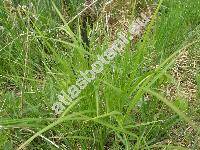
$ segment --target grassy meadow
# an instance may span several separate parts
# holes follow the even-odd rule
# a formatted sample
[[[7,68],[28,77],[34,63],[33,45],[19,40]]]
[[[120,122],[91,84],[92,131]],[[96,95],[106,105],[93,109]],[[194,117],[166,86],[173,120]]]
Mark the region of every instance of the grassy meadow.
[[[110,0],[88,1],[91,9],[86,9],[85,0],[0,0],[0,150],[15,150],[19,149],[30,150],[117,150],[183,150],[187,149],[196,150],[200,149],[200,26],[200,0],[194,0]],[[58,101],[58,95],[62,91],[67,91],[69,86],[74,84],[80,75],[80,71],[91,70],[91,64],[97,60],[97,56],[105,52],[117,37],[117,33],[121,31],[128,35],[127,28],[136,18],[140,17],[141,12],[151,12],[151,22],[143,30],[141,36],[136,37],[127,44],[124,49],[110,64],[104,66],[104,70],[81,92],[80,96],[69,105],[62,114],[56,114],[52,109],[53,104]]]

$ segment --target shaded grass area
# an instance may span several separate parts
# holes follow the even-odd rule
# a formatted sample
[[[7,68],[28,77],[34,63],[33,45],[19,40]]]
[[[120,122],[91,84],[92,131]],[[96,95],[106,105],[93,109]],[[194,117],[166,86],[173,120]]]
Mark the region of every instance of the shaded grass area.
[[[112,23],[124,22],[122,15],[130,21],[142,11],[146,9],[146,2],[124,1],[113,1],[107,14],[111,13],[110,24],[106,24],[104,11],[105,1],[99,2],[98,16],[92,29],[88,26],[88,36],[90,40],[89,55],[81,38],[81,16],[76,18],[68,27],[63,28],[62,16],[67,22],[83,9],[82,1],[68,1],[69,5],[63,8],[62,1],[55,1],[56,9],[50,1],[33,1],[33,6],[25,1],[13,1],[13,6],[0,2],[0,26],[4,27],[0,29],[0,112],[1,116],[0,121],[0,143],[1,149],[16,149],[23,143],[37,132],[41,132],[44,137],[38,135],[32,142],[27,145],[27,149],[56,149],[56,145],[63,149],[182,149],[186,148],[199,149],[199,99],[200,80],[199,73],[200,56],[199,47],[199,36],[200,6],[199,2],[186,0],[178,1],[164,0],[161,6],[151,29],[146,30],[146,34],[135,43],[131,42],[125,49],[124,53],[113,61],[111,65],[105,66],[104,70],[81,94],[81,98],[68,107],[63,117],[57,120],[59,116],[55,115],[51,108],[54,102],[58,101],[57,96],[61,90],[67,90],[70,85],[74,84],[79,75],[79,71],[89,70],[88,61],[84,56],[88,54],[92,62],[96,60],[98,54],[102,54],[112,42],[111,36],[115,36],[112,31]],[[180,58],[179,54],[184,51],[188,51],[191,60],[195,60],[194,74],[188,74],[187,77],[194,78],[195,89],[194,98],[190,99],[175,96],[171,94],[167,97],[165,86],[172,83],[176,85],[178,81],[173,75],[172,67],[177,65],[176,60]],[[159,3],[147,2],[156,9]],[[16,7],[19,3],[28,7],[25,8]],[[129,13],[116,14],[121,11],[125,12],[129,9]],[[131,3],[121,8],[119,7],[129,2]],[[60,18],[56,8],[61,12]],[[184,68],[178,65],[178,70]],[[191,66],[183,72],[190,70]],[[174,86],[177,91],[179,86]],[[42,133],[45,127],[46,132]],[[163,91],[160,89],[164,86]]]

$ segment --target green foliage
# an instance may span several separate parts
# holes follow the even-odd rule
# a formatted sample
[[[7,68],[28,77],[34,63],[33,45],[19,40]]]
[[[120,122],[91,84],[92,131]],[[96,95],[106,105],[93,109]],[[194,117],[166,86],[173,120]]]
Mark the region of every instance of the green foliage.
[[[81,15],[71,20],[83,7],[83,1],[75,0],[65,0],[67,6],[65,11],[62,1],[34,0],[31,8],[27,0],[13,0],[12,11],[0,1],[0,24],[3,28],[0,32],[0,134],[0,149],[15,149],[27,146],[27,149],[54,149],[58,146],[63,149],[99,149],[150,149],[154,148],[183,149],[172,137],[173,129],[179,126],[184,131],[188,123],[196,133],[195,137],[192,134],[188,142],[195,141],[192,148],[199,149],[198,138],[198,117],[192,116],[194,109],[189,100],[178,97],[170,101],[166,98],[162,87],[170,83],[177,84],[169,71],[175,63],[178,56],[183,50],[190,50],[191,55],[196,61],[199,67],[199,41],[198,43],[200,33],[199,26],[200,13],[199,2],[195,0],[186,0],[180,1],[164,0],[162,4],[156,5],[154,16],[143,37],[136,43],[129,43],[124,50],[123,54],[118,56],[111,64],[104,66],[104,71],[96,77],[95,81],[90,84],[82,92],[80,97],[69,106],[61,116],[55,115],[51,108],[53,104],[58,101],[57,96],[62,90],[66,91],[70,85],[74,84],[79,76],[79,72],[91,69],[90,64],[97,60],[97,56],[103,53],[111,44],[112,40],[105,21],[105,17],[101,13],[93,28],[88,27],[89,36],[91,42],[89,50],[85,49],[81,36]],[[146,8],[146,0],[136,4],[136,12]],[[197,72],[196,80],[200,98],[200,77]],[[27,6],[26,10],[18,9],[18,4]],[[104,6],[104,1],[100,1],[97,6]],[[90,55],[90,63],[84,56]],[[122,1],[114,2],[121,6]],[[128,10],[133,11],[133,4]],[[117,19],[121,22],[121,15]],[[198,106],[197,99],[194,104]],[[165,142],[172,140],[171,144]],[[152,4],[152,0],[147,3]],[[198,110],[194,112],[198,115]]]

